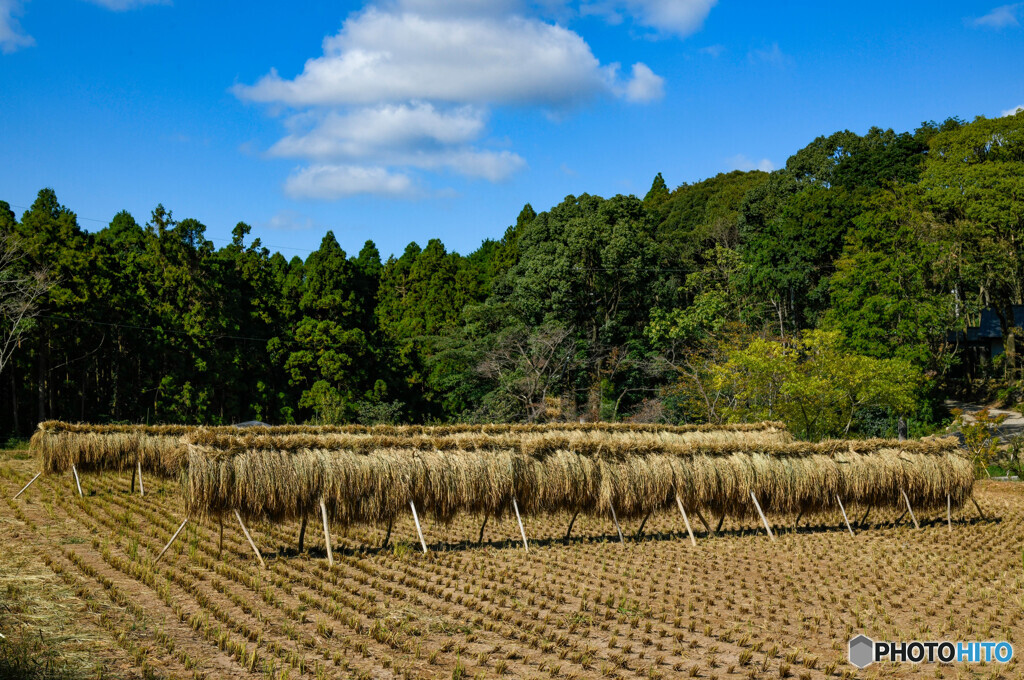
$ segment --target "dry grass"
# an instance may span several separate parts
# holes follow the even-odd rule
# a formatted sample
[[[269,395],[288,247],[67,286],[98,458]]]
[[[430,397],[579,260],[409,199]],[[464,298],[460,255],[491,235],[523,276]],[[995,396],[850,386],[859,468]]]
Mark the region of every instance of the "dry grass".
[[[509,510],[514,497],[524,513],[578,512],[607,515],[612,508],[622,518],[639,517],[674,504],[677,493],[687,507],[740,517],[753,516],[752,492],[767,513],[834,511],[837,497],[849,506],[900,507],[905,492],[914,506],[929,509],[945,506],[948,496],[957,508],[968,499],[974,482],[972,465],[958,453],[956,439],[898,442],[887,440],[803,443],[767,432],[739,435],[734,433],[562,432],[518,436],[409,437],[404,439],[337,435],[275,436],[257,433],[231,436],[207,432],[190,433],[187,493],[190,512],[199,515],[228,513],[236,508],[251,518],[281,521],[317,512],[321,497],[333,519],[344,524],[389,522],[412,503],[433,518],[448,522],[460,511],[499,517]]]

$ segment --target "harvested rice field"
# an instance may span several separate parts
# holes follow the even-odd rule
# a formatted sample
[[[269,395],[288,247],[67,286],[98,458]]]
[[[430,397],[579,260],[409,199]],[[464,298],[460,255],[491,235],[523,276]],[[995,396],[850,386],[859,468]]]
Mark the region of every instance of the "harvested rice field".
[[[955,511],[950,531],[944,509],[918,510],[919,530],[906,518],[894,529],[898,509],[873,510],[861,528],[861,512],[849,512],[857,535],[851,537],[838,510],[806,516],[794,533],[795,514],[768,513],[777,541],[770,541],[756,515],[726,519],[719,535],[711,537],[691,515],[697,546],[691,545],[679,513],[665,507],[651,515],[639,537],[640,518],[621,519],[624,546],[610,517],[579,514],[568,542],[564,538],[572,513],[523,515],[530,550],[524,550],[514,514],[488,520],[480,545],[481,516],[459,512],[448,526],[427,515],[420,516],[429,552],[422,555],[411,513],[396,516],[388,549],[380,550],[386,526],[332,526],[334,566],[329,568],[318,516],[309,518],[303,553],[297,553],[298,521],[246,521],[267,565],[263,570],[238,524],[225,518],[222,554],[216,517],[189,523],[158,564],[154,560],[185,518],[186,502],[180,481],[147,474],[144,497],[132,492],[130,469],[81,474],[82,498],[70,473],[42,475],[17,501],[11,498],[39,471],[39,461],[25,451],[0,452],[0,490],[6,507],[0,518],[0,652],[13,677],[124,678],[632,678],[1021,677],[1021,665],[874,665],[861,672],[846,662],[846,641],[860,632],[877,639],[1024,640],[1024,486],[1010,482],[978,482],[973,492],[987,518],[983,520],[970,502]]]

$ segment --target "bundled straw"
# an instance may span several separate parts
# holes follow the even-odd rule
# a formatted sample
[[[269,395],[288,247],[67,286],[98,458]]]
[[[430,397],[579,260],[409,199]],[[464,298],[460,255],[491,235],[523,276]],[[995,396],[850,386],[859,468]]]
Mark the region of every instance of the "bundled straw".
[[[958,508],[969,497],[974,481],[972,464],[958,453],[956,439],[902,442],[874,440],[811,444],[790,441],[785,437],[702,432],[690,438],[672,433],[551,432],[518,437],[461,436],[457,447],[451,438],[362,438],[336,435],[276,437],[255,433],[236,437],[197,431],[186,436],[189,449],[187,495],[191,514],[222,514],[237,509],[248,517],[283,521],[315,512],[322,497],[331,517],[345,524],[386,522],[405,511],[410,501],[435,518],[446,522],[460,512],[503,515],[515,497],[522,512],[566,511],[605,514],[613,507],[619,517],[636,517],[674,504],[677,492],[687,506],[740,517],[754,514],[749,495],[754,492],[766,512],[815,512],[833,508],[837,495],[850,505],[899,507],[904,490],[913,505],[922,509],[945,507],[947,494]]]
[[[236,435],[241,431],[233,426],[207,427],[168,425],[105,425],[71,424],[48,420],[39,425],[31,440],[31,449],[41,456],[44,471],[48,473],[67,472],[74,464],[80,472],[129,469],[139,462],[147,473],[173,478],[180,473],[187,460],[187,450],[181,437],[188,434],[228,437]],[[656,434],[660,436],[697,437],[728,432],[737,437],[748,432],[788,439],[789,435],[781,423],[768,422],[722,426],[695,425],[667,427],[613,423],[521,425],[371,426],[296,426],[254,427],[243,430],[249,435],[269,437],[330,435],[367,438],[361,448],[384,448],[412,437],[420,438],[424,449],[439,447],[461,448],[463,439],[468,442],[474,438],[482,443],[465,445],[487,448],[486,438],[522,436],[527,434],[578,433],[629,435]]]

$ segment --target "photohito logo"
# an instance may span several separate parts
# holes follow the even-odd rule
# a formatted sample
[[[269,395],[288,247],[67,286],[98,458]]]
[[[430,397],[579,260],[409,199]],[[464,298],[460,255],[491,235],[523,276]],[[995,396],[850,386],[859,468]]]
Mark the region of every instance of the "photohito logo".
[[[861,670],[872,663],[885,661],[919,663],[923,662],[960,663],[973,663],[990,662],[1007,663],[1013,658],[1013,646],[1008,642],[979,641],[971,642],[955,642],[945,641],[877,642],[861,634],[849,640],[849,662]]]

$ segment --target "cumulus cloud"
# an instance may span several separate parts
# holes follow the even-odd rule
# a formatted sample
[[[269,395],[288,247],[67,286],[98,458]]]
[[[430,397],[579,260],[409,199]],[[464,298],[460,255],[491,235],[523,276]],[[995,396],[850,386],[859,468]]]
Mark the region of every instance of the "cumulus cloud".
[[[1005,110],[1001,112],[1001,117],[1006,117],[1015,115],[1019,112],[1024,111],[1024,104]]]
[[[415,194],[415,188],[410,177],[404,174],[390,172],[386,168],[345,165],[319,164],[299,169],[285,181],[285,193],[294,198],[308,198],[330,200],[362,194],[370,194],[396,197],[411,196]]]
[[[340,32],[323,40],[323,55],[307,61],[301,74],[289,80],[272,71],[253,85],[238,85],[233,90],[240,98],[260,102],[277,102],[293,106],[370,104],[422,100],[453,103],[573,105],[610,89],[612,72],[601,65],[584,40],[573,31],[535,19],[518,16],[423,14],[405,10],[389,11],[372,6],[345,21]]]
[[[296,158],[312,164],[298,170],[285,181],[285,192],[294,197],[337,198],[363,193],[393,196],[421,193],[413,177],[417,171],[444,171],[489,181],[502,181],[526,166],[526,161],[513,151],[486,149],[489,114],[494,107],[540,107],[553,116],[562,115],[599,96],[616,97],[631,103],[649,102],[663,97],[664,80],[643,63],[634,63],[628,76],[620,75],[620,64],[601,64],[582,37],[563,26],[524,14],[528,0],[381,0],[346,18],[339,33],[324,38],[321,54],[306,61],[299,73],[289,79],[272,70],[253,84],[237,84],[231,89],[239,99],[266,104],[284,113],[285,135],[268,149],[269,156]]]
[[[627,101],[640,103],[653,101],[662,98],[664,94],[664,79],[656,74],[644,64],[638,62],[632,66],[632,76],[625,87],[624,96]]]
[[[581,3],[580,10],[582,14],[594,14],[602,16],[611,23],[621,23],[625,15],[629,16],[637,24],[681,37],[689,36],[701,28],[711,9],[717,4],[717,0],[594,0]]]
[[[31,46],[36,43],[32,37],[24,33],[16,17],[22,13],[21,1],[17,0],[0,0],[0,51],[4,54],[10,54],[22,48]]]
[[[1012,27],[1019,26],[1019,17],[1024,7],[1024,3],[1015,3],[996,7],[986,15],[969,20],[969,25],[980,28],[1000,29],[1008,27]]]
[[[726,164],[729,168],[738,170],[747,171],[758,170],[766,172],[772,172],[775,168],[774,164],[767,158],[763,158],[759,161],[755,161],[743,154],[740,154],[726,159]]]

